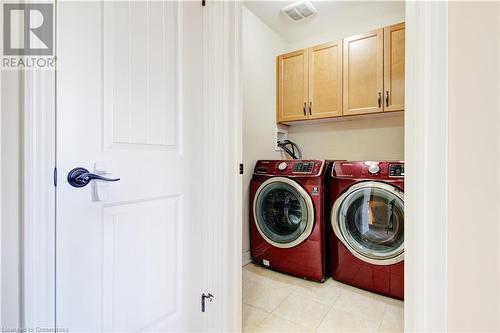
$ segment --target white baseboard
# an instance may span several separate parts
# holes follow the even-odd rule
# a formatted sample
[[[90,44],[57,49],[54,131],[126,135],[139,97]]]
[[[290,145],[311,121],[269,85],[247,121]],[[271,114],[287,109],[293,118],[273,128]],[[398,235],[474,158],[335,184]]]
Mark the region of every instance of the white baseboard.
[[[251,262],[251,252],[249,251],[247,251],[242,253],[242,266],[244,266]]]

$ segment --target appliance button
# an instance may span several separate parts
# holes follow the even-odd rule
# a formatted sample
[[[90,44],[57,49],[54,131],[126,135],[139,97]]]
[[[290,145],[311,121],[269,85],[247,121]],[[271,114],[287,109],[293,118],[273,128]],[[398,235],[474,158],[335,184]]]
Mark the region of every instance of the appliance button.
[[[377,164],[370,164],[368,168],[368,170],[371,174],[375,174],[379,172],[380,170],[380,166]]]
[[[284,171],[287,167],[288,166],[286,162],[282,162],[278,165],[278,169],[281,171]]]

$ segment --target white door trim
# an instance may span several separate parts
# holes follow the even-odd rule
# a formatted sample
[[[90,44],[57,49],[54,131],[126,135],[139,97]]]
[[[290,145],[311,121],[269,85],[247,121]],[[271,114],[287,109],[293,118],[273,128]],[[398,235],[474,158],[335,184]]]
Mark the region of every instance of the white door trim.
[[[210,189],[203,207],[206,217],[204,232],[206,251],[204,255],[205,273],[211,279],[206,279],[206,290],[215,295],[214,306],[210,305],[208,311],[212,311],[205,322],[207,331],[222,332],[236,332],[241,330],[241,301],[242,205],[242,175],[238,174],[239,165],[242,161],[242,123],[241,78],[241,13],[242,3],[238,1],[207,1],[204,10],[204,91],[204,108],[203,112],[206,133],[204,135],[207,139],[204,143],[204,170],[205,188]]]
[[[55,136],[54,71],[34,71],[26,70],[24,76],[24,115],[23,123],[24,127],[23,144],[24,149],[22,178],[23,198],[23,234],[22,238],[23,246],[22,303],[24,307],[22,317],[24,327],[54,327],[54,305],[55,249],[55,188],[53,182],[55,159]]]
[[[447,201],[448,105],[448,8],[447,2],[406,2],[406,99],[405,122],[405,217],[406,225],[405,254],[405,332],[447,331]]]

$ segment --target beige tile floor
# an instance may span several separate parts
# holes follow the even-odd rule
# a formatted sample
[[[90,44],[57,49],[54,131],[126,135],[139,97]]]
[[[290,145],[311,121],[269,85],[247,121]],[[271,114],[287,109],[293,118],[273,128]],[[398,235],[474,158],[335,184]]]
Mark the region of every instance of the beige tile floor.
[[[252,264],[243,267],[243,332],[403,332],[403,302],[364,291],[335,281],[330,278],[322,284],[293,277],[283,274]]]

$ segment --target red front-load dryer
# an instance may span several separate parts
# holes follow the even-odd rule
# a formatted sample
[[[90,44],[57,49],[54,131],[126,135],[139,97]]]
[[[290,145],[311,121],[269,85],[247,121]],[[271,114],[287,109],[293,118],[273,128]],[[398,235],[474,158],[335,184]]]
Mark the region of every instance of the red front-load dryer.
[[[334,162],[328,182],[329,182],[330,221],[328,225],[330,238],[329,246],[331,271],[333,279],[353,286],[398,299],[404,299],[404,162],[379,162],[365,161],[363,162]]]
[[[316,281],[325,281],[325,227],[324,222],[325,174],[327,167],[327,162],[320,160],[261,160],[256,163],[250,189],[250,220],[251,254],[254,262],[284,273]]]

